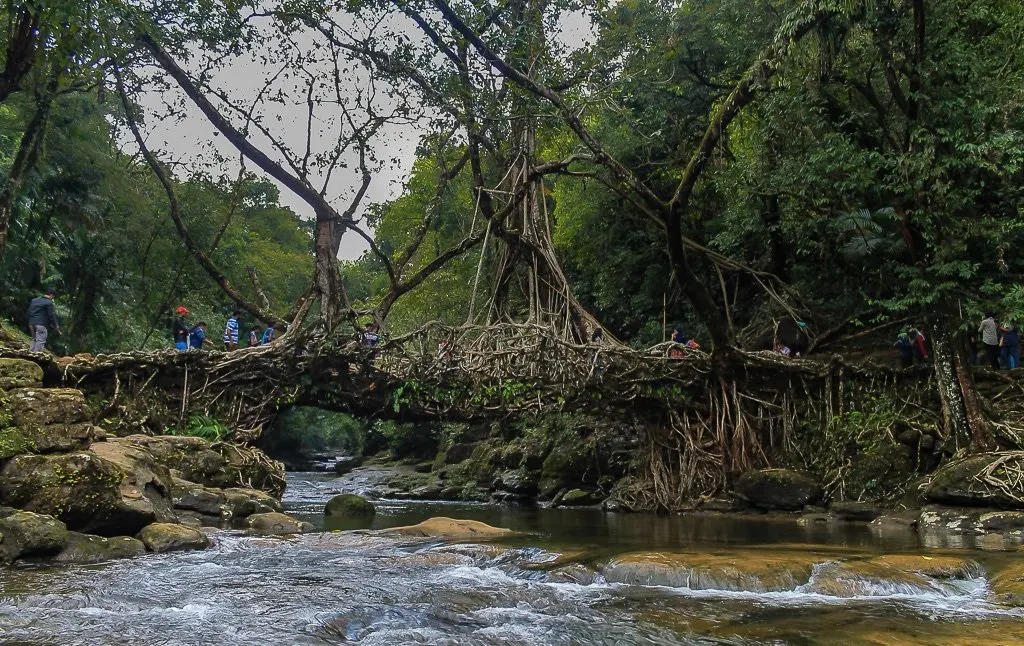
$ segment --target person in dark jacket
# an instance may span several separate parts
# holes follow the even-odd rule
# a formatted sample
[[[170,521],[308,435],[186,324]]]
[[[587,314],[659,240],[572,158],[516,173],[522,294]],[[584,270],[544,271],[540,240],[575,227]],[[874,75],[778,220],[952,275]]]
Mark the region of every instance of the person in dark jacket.
[[[30,303],[28,311],[28,322],[32,340],[30,350],[34,352],[43,352],[50,331],[60,334],[60,330],[53,301],[57,292],[52,289],[47,289],[44,295],[33,299]]]
[[[1000,330],[1000,351],[1003,368],[1012,370],[1019,367],[1019,334],[1015,326],[1010,323],[1004,323]]]
[[[176,350],[183,351],[188,350],[189,344],[190,328],[185,320],[185,316],[191,313],[185,307],[179,306],[176,310],[177,315],[172,323],[172,334]]]

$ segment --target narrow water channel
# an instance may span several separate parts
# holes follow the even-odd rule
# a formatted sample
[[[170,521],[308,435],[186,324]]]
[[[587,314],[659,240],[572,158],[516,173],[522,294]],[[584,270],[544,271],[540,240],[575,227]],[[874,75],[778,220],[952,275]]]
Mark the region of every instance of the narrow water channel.
[[[544,510],[476,505],[381,501],[372,528],[409,524],[437,515],[475,519],[524,532],[522,537],[492,545],[425,543],[355,532],[325,531],[285,540],[250,537],[239,532],[215,531],[216,546],[208,551],[160,555],[90,566],[21,565],[0,572],[0,644],[25,646],[118,645],[382,644],[493,645],[600,644],[629,645],[1024,644],[1024,612],[999,605],[991,596],[989,573],[1024,553],[936,550],[920,544],[914,533],[880,537],[861,525],[802,527],[793,520],[617,515],[591,510]],[[810,579],[786,589],[764,590],[764,579],[689,575],[645,580],[608,566],[623,554],[640,552],[686,552],[709,563],[766,560],[783,568],[797,561],[814,563]],[[839,573],[843,559],[876,559],[880,554],[970,560],[978,565],[961,577],[926,576],[852,579]],[[322,505],[335,492],[357,488],[358,479],[337,480],[324,474],[290,474],[286,505],[291,513],[322,523]]]

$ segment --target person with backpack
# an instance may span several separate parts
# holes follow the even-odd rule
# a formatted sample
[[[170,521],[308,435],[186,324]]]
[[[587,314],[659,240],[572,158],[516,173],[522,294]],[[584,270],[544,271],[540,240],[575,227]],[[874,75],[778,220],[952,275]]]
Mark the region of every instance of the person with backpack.
[[[263,335],[259,325],[255,325],[249,330],[248,345],[250,347],[255,347],[260,345],[261,339]]]
[[[1014,325],[1006,323],[1001,330],[1000,341],[1000,350],[1003,366],[1005,368],[1011,370],[1019,367],[1019,334]]]
[[[31,300],[28,310],[28,323],[32,338],[32,342],[30,346],[30,352],[43,352],[50,330],[59,334],[60,330],[56,315],[54,300],[56,293],[54,289],[47,289],[43,296],[37,297]]]
[[[893,346],[898,352],[902,368],[907,368],[913,365],[914,361],[914,351],[912,343],[909,336],[906,332],[901,332]]]
[[[189,336],[189,345],[191,349],[198,350],[202,350],[206,339],[206,323],[203,321],[199,321],[191,330]]]
[[[173,320],[171,325],[173,341],[176,349],[180,351],[188,351],[190,330],[185,318],[190,313],[188,309],[182,306],[176,307],[176,316]]]
[[[232,351],[238,348],[239,334],[239,319],[240,313],[236,310],[228,320],[225,326],[223,340],[226,351]]]
[[[276,339],[276,330],[272,325],[268,325],[262,335],[261,344],[266,345],[272,342]]]
[[[997,370],[1000,368],[999,359],[1000,353],[998,327],[993,313],[987,313],[982,320],[978,330],[982,337],[982,341],[989,364],[992,369]]]

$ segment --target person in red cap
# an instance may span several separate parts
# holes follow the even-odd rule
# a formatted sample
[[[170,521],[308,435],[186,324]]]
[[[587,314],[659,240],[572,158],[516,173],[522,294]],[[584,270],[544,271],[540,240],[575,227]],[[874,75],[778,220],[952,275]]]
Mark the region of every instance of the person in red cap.
[[[172,333],[176,350],[185,351],[188,349],[188,342],[190,330],[185,318],[190,312],[186,307],[180,306],[175,309],[177,315],[172,324]]]

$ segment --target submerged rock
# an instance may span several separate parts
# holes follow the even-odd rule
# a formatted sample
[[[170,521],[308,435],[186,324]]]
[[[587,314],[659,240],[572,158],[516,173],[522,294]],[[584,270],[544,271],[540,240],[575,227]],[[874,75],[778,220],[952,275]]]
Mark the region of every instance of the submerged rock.
[[[68,542],[68,532],[65,524],[51,516],[24,511],[8,510],[0,519],[0,562],[10,562],[27,557],[48,556],[60,552]]]
[[[116,559],[137,557],[146,553],[146,545],[138,539],[126,536],[113,537],[109,538],[75,532],[70,532],[66,547],[53,560],[62,563],[96,563]]]
[[[43,373],[42,368],[34,362],[22,359],[8,358],[1,358],[0,363],[0,390],[9,390],[17,388],[36,387],[42,385]]]
[[[997,572],[990,582],[992,591],[1000,602],[1012,606],[1024,607],[1024,562],[1013,562]]]
[[[780,510],[802,510],[805,505],[817,503],[822,495],[822,488],[804,473],[786,469],[765,469],[749,471],[740,476],[735,485],[736,494],[758,508]]]
[[[871,559],[824,563],[816,567],[812,580],[803,590],[807,592],[837,597],[874,596],[897,594],[927,594],[935,591],[938,580],[966,580],[983,576],[985,570],[973,560],[952,557],[915,555],[888,555]]]
[[[934,473],[924,493],[927,500],[934,503],[972,507],[990,507],[1006,509],[1024,509],[1024,492],[1017,491],[1015,496],[1013,486],[1000,487],[998,480],[1014,481],[1013,473],[1024,472],[1024,452],[993,452],[973,455],[944,465]]]
[[[638,585],[671,586],[696,590],[720,590],[762,592],[787,591],[808,583],[815,563],[823,560],[821,556],[810,554],[767,555],[759,552],[740,552],[720,555],[714,554],[659,552],[641,552],[620,556],[607,564],[600,570],[608,582]]]
[[[863,521],[870,522],[882,515],[882,510],[880,506],[874,503],[864,502],[842,501],[838,501],[831,504],[829,510],[831,514],[842,520],[853,521]]]
[[[139,534],[139,538],[148,550],[157,553],[162,553],[172,551],[204,549],[210,545],[210,540],[203,532],[192,527],[174,523],[154,523],[143,528]]]
[[[445,517],[434,517],[415,525],[391,528],[379,532],[384,535],[395,535],[402,536],[435,538],[451,540],[483,540],[500,538],[512,536],[516,533],[507,529],[494,527],[478,521],[454,519]]]
[[[313,531],[314,527],[311,523],[303,522],[285,514],[277,512],[255,514],[247,519],[247,525],[253,533],[264,535],[282,535],[299,534]]]
[[[374,505],[363,497],[353,494],[340,494],[328,501],[325,507],[325,516],[372,516],[376,514],[376,509]]]

